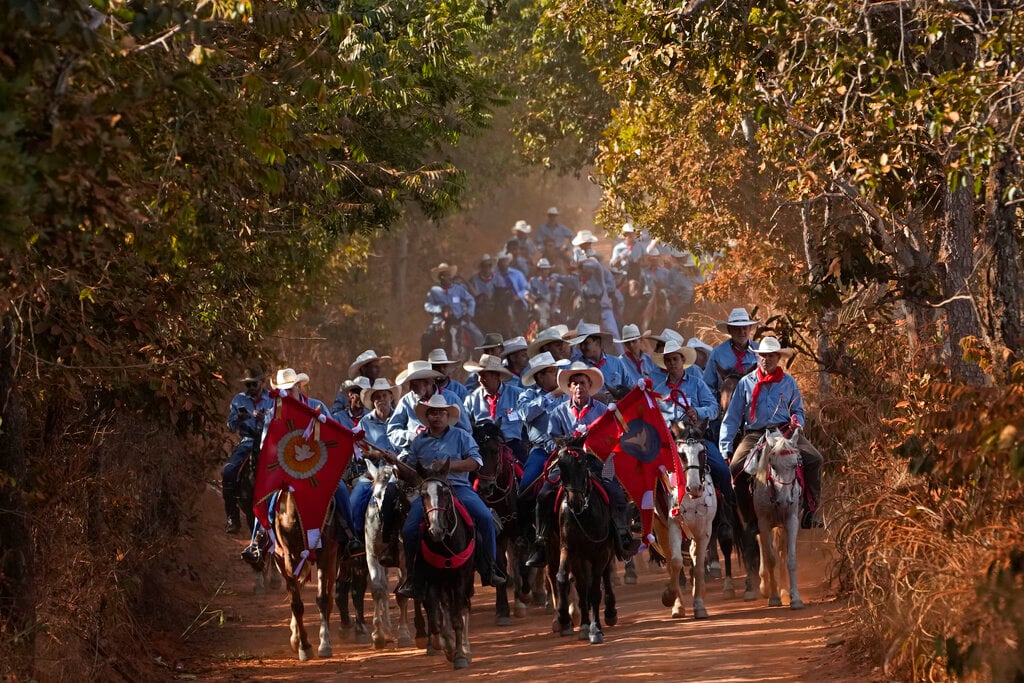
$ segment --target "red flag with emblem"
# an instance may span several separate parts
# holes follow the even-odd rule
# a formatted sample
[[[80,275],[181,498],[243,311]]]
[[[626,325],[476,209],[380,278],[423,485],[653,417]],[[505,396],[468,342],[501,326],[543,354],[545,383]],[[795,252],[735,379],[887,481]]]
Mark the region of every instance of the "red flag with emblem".
[[[273,418],[269,424],[260,454],[254,486],[254,512],[263,528],[270,528],[269,511],[270,498],[280,490],[292,490],[303,531],[311,550],[316,543],[310,536],[311,531],[318,531],[323,527],[329,504],[354,451],[354,437],[351,431],[328,416],[326,422],[320,423],[317,411],[291,396],[277,396]]]
[[[655,484],[662,472],[675,474],[676,481],[680,481],[679,459],[671,433],[659,409],[655,394],[648,388],[635,387],[616,403],[614,409],[607,412],[590,425],[584,445],[605,463],[612,455],[616,475],[626,493],[638,507],[641,517],[644,542],[653,541],[652,528]]]

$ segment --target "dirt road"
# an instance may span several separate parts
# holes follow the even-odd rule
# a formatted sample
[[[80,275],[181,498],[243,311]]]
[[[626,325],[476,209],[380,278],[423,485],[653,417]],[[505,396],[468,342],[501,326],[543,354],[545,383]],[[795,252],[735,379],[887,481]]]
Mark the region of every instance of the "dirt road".
[[[219,592],[211,598],[203,618],[215,617],[186,638],[190,656],[176,663],[176,677],[185,680],[240,681],[256,680],[299,681],[406,679],[421,680],[436,676],[472,679],[500,676],[501,681],[574,680],[584,681],[617,680],[669,674],[672,680],[705,681],[867,681],[878,676],[855,668],[834,645],[841,637],[838,625],[843,616],[842,604],[831,600],[825,580],[830,549],[824,530],[804,531],[799,542],[801,592],[808,607],[801,611],[767,607],[767,601],[723,600],[721,579],[708,583],[709,620],[672,619],[659,600],[664,580],[663,569],[638,561],[639,584],[618,586],[619,625],[605,628],[606,644],[592,645],[551,633],[551,615],[536,606],[506,629],[494,626],[493,589],[476,588],[471,620],[472,665],[457,673],[443,657],[429,657],[416,648],[373,650],[371,646],[346,642],[334,628],[334,657],[301,664],[289,648],[289,612],[284,591],[254,597],[252,573],[236,556],[245,543],[239,538],[211,537],[211,561],[204,573],[218,574]],[[315,640],[318,620],[312,585],[306,587],[306,624]],[[220,523],[213,506],[208,528],[218,529]]]

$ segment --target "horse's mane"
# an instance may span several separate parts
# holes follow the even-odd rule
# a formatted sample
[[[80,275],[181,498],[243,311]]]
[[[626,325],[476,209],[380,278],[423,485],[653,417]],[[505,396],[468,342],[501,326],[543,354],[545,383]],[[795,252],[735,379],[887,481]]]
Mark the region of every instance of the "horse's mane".
[[[775,430],[766,433],[765,440],[758,465],[755,475],[758,482],[766,485],[771,465],[771,456],[782,448],[790,448],[797,450],[795,445],[796,437],[796,432],[788,438],[779,431]],[[773,441],[769,441],[769,436],[773,437]],[[779,435],[775,439],[774,435]]]
[[[571,436],[559,436],[553,437],[553,441],[554,441],[559,450],[565,448],[579,450],[583,448],[586,436],[582,435],[578,436],[573,435]]]

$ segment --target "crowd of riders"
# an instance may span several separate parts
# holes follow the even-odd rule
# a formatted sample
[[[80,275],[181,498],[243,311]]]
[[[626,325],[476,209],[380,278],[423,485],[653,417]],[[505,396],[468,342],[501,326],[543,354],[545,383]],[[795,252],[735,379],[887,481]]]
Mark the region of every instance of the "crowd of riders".
[[[309,376],[289,368],[278,370],[270,383],[357,433],[359,448],[335,496],[340,541],[351,556],[364,552],[363,524],[371,493],[363,459],[436,469],[445,462],[456,495],[470,513],[480,538],[477,567],[484,585],[500,585],[506,578],[495,561],[495,520],[471,484],[483,462],[472,427],[486,421],[495,424],[522,470],[518,509],[530,566],[544,566],[547,535],[552,531],[555,493],[548,471],[557,438],[585,436],[590,425],[639,382],[653,390],[667,424],[689,423],[704,430],[713,481],[726,501],[735,502],[744,520],[754,519],[745,460],[767,428],[804,425],[803,400],[795,380],[781,365],[793,352],[773,338],[751,339],[759,322],[739,307],[717,326],[724,340],[687,339],[670,326],[655,335],[630,321],[618,328],[614,270],[649,278],[678,296],[692,296],[692,283],[679,269],[667,269],[660,258],[679,258],[626,223],[607,267],[592,247],[597,240],[587,231],[573,232],[558,222],[558,210],[551,208],[546,222],[535,231],[522,220],[514,226],[515,236],[496,257],[481,257],[478,272],[463,282],[452,265],[442,264],[433,270],[439,282],[429,293],[424,309],[436,319],[455,318],[473,339],[469,360],[454,359],[443,345],[424,349],[420,358],[392,367],[390,357],[368,349],[354,358],[331,406],[306,394]],[[228,534],[240,531],[238,475],[241,462],[256,446],[274,409],[263,372],[254,367],[242,379],[245,388],[232,399],[227,426],[241,438],[222,474]],[[541,329],[528,317],[481,320],[481,299],[509,298],[527,311],[544,296],[558,302],[560,287],[583,293],[590,284],[604,292],[600,308],[586,317],[571,312]],[[603,482],[613,507],[612,530],[620,560],[637,551],[623,489],[595,456],[592,470]],[[799,442],[808,497],[803,526],[821,525],[813,511],[820,496],[821,454],[801,435]],[[388,560],[395,561],[402,542],[407,559],[417,551],[422,510],[412,509],[404,523],[385,523]],[[740,378],[725,411],[719,409],[719,385],[729,375]],[[415,597],[423,588],[410,570],[397,592]],[[264,549],[255,536],[242,558],[255,563]]]

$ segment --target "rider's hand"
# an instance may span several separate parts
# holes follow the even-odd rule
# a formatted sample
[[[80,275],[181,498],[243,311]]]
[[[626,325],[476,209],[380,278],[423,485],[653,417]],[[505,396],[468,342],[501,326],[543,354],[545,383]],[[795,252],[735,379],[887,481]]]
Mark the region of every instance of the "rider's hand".
[[[328,415],[321,413],[317,415],[317,419],[318,419],[320,423],[326,423],[327,421],[327,416]]]
[[[796,414],[792,414],[790,420],[790,424],[791,428],[795,429],[801,426],[798,416]]]
[[[699,419],[699,416],[695,408],[691,406],[685,411],[688,418],[692,424],[696,425]]]

